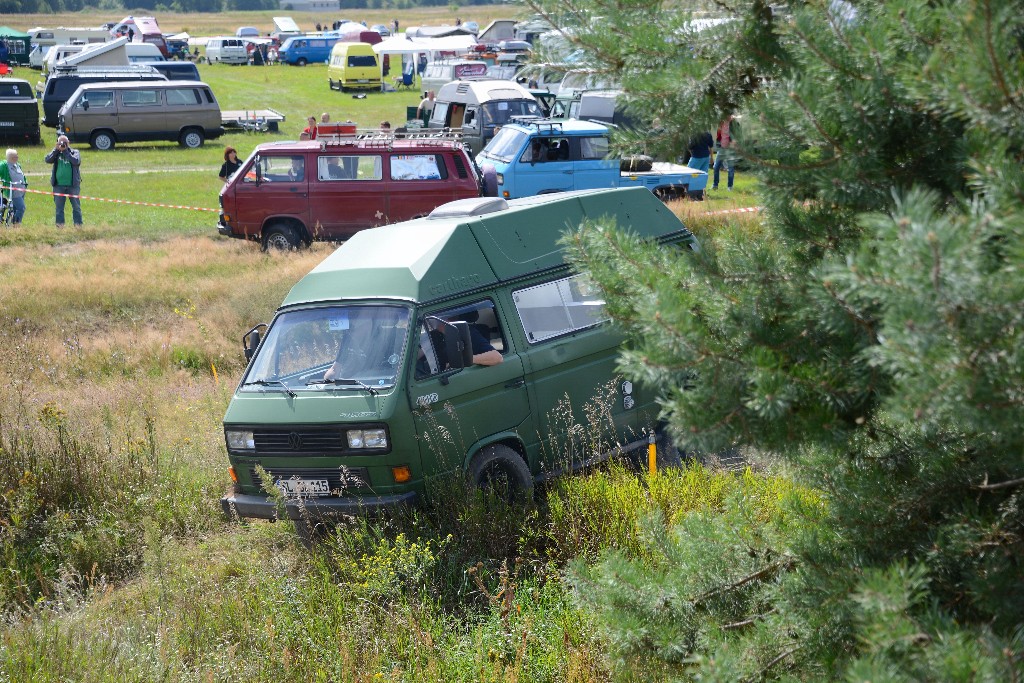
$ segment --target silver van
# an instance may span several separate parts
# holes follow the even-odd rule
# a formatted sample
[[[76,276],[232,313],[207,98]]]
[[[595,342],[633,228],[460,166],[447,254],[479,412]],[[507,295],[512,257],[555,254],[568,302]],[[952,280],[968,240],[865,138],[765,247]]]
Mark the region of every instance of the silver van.
[[[529,91],[514,81],[471,78],[453,81],[442,87],[436,96],[435,105],[428,123],[430,129],[450,129],[461,130],[463,139],[475,156],[494,136],[496,129],[509,122],[512,116],[541,116],[542,112],[537,101]]]
[[[248,53],[245,40],[235,37],[214,37],[207,41],[205,49],[205,57],[207,64],[220,63],[240,65],[248,63]]]
[[[486,62],[480,60],[448,59],[431,62],[427,64],[421,76],[421,90],[425,93],[433,90],[436,94],[445,85],[455,80],[472,76],[486,76],[488,67]]]
[[[206,139],[214,139],[223,134],[221,112],[216,98],[208,85],[200,81],[99,82],[80,86],[59,111],[58,128],[74,142],[88,142],[96,150],[111,150],[117,142],[161,140],[177,141],[184,147],[197,148],[203,145]]]

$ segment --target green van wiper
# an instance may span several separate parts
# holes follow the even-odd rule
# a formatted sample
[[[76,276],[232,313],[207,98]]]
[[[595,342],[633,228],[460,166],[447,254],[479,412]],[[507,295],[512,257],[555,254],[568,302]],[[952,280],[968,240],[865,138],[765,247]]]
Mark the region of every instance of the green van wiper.
[[[317,379],[306,381],[306,386],[317,385],[353,385],[365,390],[373,396],[377,396],[379,392],[375,388],[356,379],[349,379],[342,378],[338,379]]]
[[[264,386],[280,386],[291,397],[295,397],[298,395],[281,380],[267,380],[261,379],[243,383],[243,386],[255,385]]]

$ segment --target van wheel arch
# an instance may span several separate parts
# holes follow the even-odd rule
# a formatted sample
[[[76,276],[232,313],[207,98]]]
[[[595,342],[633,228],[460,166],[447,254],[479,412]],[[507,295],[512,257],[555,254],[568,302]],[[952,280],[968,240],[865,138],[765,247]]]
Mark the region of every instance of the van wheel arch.
[[[484,164],[481,170],[483,196],[490,197],[499,197],[497,178],[497,172],[495,167],[491,164]]]
[[[296,221],[279,219],[270,221],[265,225],[261,232],[261,247],[264,252],[272,250],[283,251],[297,250],[309,244],[304,227]]]
[[[116,142],[116,137],[113,131],[101,129],[93,132],[90,137],[90,146],[99,151],[108,151],[114,149]]]
[[[205,139],[205,135],[202,129],[194,127],[189,127],[182,130],[179,136],[179,145],[190,149],[197,149],[203,146]]]
[[[306,66],[308,62],[307,62],[306,58],[302,57],[301,57],[296,60],[296,65],[302,67]]]
[[[518,500],[526,500],[531,498],[534,484],[532,474],[526,461],[521,452],[503,441],[486,446],[473,455],[467,468],[468,481],[473,487],[485,490],[501,487],[510,502]]]

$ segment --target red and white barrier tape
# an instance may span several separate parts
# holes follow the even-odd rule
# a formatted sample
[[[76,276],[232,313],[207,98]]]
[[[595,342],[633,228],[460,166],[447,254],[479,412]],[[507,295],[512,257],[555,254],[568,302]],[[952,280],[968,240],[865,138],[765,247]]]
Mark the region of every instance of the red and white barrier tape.
[[[50,192],[19,187],[8,186],[0,183],[0,190],[5,190],[12,189],[29,193],[52,196],[58,196],[118,204],[144,206],[212,212],[219,212],[219,209],[181,205],[134,201],[128,200],[94,197],[82,195],[76,195]]]
[[[709,216],[737,213],[749,213],[761,211],[761,207],[742,207],[744,208],[728,209],[705,213],[702,215]]]

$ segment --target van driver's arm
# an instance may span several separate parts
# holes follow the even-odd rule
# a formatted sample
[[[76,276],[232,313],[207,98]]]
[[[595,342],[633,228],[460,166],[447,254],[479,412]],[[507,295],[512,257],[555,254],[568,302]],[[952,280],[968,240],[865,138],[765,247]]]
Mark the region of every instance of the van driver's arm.
[[[500,352],[492,348],[493,349],[477,354],[473,354],[473,365],[491,366],[499,364],[503,362],[503,358]]]
[[[475,328],[471,326],[470,329],[473,354],[472,360],[474,365],[491,366],[499,364],[503,362],[503,358],[500,352],[495,349],[490,343],[488,339]]]

